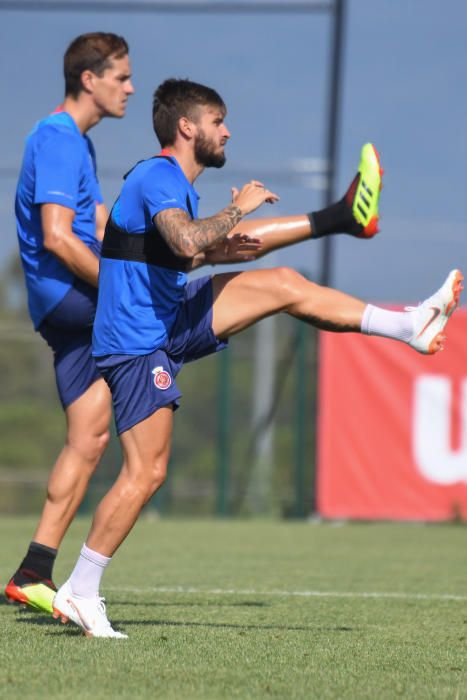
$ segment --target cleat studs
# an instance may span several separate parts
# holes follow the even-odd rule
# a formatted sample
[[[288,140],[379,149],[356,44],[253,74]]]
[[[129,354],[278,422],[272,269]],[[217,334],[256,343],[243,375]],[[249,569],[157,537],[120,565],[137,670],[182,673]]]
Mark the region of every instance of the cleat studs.
[[[53,610],[52,617],[57,620],[59,619],[61,623],[62,624],[66,624],[69,620],[69,618],[58,610],[54,608]]]
[[[431,355],[435,354],[443,349],[444,349],[444,343],[447,337],[439,333],[432,341],[428,349],[427,354]]]

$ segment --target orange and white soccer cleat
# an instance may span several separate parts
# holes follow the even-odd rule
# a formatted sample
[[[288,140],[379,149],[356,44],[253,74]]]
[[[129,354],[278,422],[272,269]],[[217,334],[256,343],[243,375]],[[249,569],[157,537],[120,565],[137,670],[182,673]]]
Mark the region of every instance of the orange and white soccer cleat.
[[[464,277],[460,270],[454,269],[449,274],[446,280],[440,289],[417,307],[406,307],[406,310],[413,314],[414,334],[408,344],[422,354],[434,354],[443,349],[446,336],[442,333],[450,317],[459,303],[460,295],[463,289],[463,283]]]
[[[70,587],[69,580],[60,587],[55,596],[53,602],[53,618],[60,619],[63,624],[70,620],[82,629],[84,634],[88,637],[126,639],[127,635],[113,629],[110,622],[107,617],[104,598],[97,596],[90,598],[85,598],[74,595]]]

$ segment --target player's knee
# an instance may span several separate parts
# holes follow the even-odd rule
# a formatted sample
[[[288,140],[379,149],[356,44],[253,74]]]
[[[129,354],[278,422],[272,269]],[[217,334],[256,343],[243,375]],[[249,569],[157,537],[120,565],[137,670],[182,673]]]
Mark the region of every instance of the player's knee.
[[[109,430],[104,430],[92,435],[89,441],[88,446],[88,454],[87,456],[89,461],[97,464],[101,458],[105,451],[109,443],[110,439],[110,434]]]
[[[99,461],[104,453],[108,446],[110,441],[110,432],[108,429],[99,433],[96,437],[96,450],[97,458]]]
[[[110,439],[110,432],[108,429],[96,432],[78,437],[75,436],[71,443],[79,453],[83,459],[88,463],[91,469],[93,469],[97,466],[109,443]]]
[[[156,463],[151,471],[148,485],[147,498],[149,499],[164,483],[166,479],[167,473],[167,460],[162,460]]]
[[[280,298],[287,304],[292,303],[298,298],[303,295],[303,286],[304,278],[295,270],[291,268],[283,266],[274,269],[275,281]]]

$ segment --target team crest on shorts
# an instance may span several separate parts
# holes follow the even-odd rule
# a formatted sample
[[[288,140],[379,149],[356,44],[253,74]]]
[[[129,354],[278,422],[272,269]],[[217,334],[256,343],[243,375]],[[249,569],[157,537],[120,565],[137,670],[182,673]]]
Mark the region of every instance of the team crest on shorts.
[[[154,383],[155,387],[159,389],[164,391],[168,389],[171,385],[172,379],[169,373],[160,366],[153,369],[152,373],[154,376]]]

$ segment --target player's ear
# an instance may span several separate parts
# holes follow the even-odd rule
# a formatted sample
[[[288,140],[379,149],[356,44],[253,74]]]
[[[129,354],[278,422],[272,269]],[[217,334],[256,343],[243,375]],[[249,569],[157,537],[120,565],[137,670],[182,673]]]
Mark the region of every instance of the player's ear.
[[[195,126],[193,122],[186,117],[180,117],[178,125],[179,129],[183,136],[188,139],[193,138],[194,134],[194,128]]]
[[[81,75],[81,83],[82,87],[86,92],[91,93],[93,90],[95,75],[92,71],[88,70],[84,70]]]

